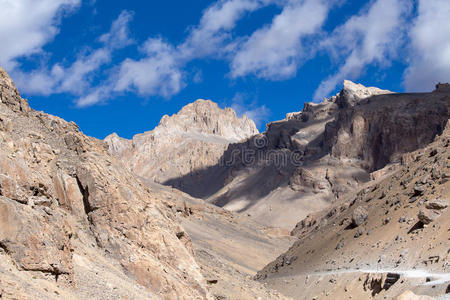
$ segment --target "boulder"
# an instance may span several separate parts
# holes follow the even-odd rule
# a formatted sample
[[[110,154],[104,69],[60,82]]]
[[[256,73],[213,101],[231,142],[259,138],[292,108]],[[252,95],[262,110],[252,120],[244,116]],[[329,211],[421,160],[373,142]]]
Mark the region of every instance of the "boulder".
[[[425,190],[425,189],[422,185],[418,185],[414,187],[414,192],[413,196],[422,196],[424,194]]]
[[[289,183],[292,190],[297,191],[312,191],[316,193],[322,191],[326,191],[330,189],[330,185],[325,179],[317,178],[312,171],[305,168],[297,168],[294,172],[290,179]]]
[[[367,210],[360,206],[358,206],[354,211],[352,217],[352,223],[354,226],[358,226],[362,224],[367,220],[368,216]]]
[[[435,221],[435,220],[441,215],[433,210],[426,209],[424,210],[420,210],[418,214],[419,221],[421,221],[424,225],[429,224]]]
[[[442,210],[448,207],[448,200],[444,199],[437,199],[432,201],[431,201],[426,204],[426,208],[436,210]]]

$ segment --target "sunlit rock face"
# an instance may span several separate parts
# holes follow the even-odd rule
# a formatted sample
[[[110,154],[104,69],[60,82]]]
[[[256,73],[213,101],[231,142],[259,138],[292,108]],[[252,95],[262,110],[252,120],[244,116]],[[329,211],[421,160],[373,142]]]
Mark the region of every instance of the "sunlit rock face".
[[[74,123],[30,109],[26,100],[21,98],[13,83],[4,70],[0,70],[0,296],[5,298],[13,297],[34,299],[77,298],[115,299],[129,297],[134,298],[203,299],[208,297],[205,281],[193,256],[193,250],[186,235],[181,239],[176,235],[183,231],[175,220],[173,212],[165,203],[166,197],[146,186],[118,160],[111,156],[104,142],[84,135]]]
[[[115,133],[109,136],[104,140],[108,143],[110,152],[121,157],[131,170],[142,177],[162,183],[209,168],[218,164],[223,154],[230,143],[238,142],[259,133],[253,121],[244,116],[240,119],[231,108],[221,109],[215,102],[200,99],[183,107],[180,112],[172,116],[165,115],[154,130],[134,136],[131,141],[118,137]]]

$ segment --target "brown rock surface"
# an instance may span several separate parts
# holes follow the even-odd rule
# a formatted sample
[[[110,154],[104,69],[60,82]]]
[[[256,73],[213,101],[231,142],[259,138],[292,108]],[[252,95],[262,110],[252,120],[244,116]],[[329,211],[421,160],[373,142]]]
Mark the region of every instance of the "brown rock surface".
[[[1,100],[0,113],[0,298],[37,299],[208,299],[226,296],[238,299],[287,299],[278,292],[269,289],[251,278],[258,270],[288,248],[291,240],[288,233],[276,228],[268,228],[257,224],[249,219],[213,206],[173,189],[140,179],[109,154],[104,142],[82,135],[75,124],[31,109],[18,93],[9,77],[0,69]],[[218,123],[216,135],[208,129],[203,133],[186,129],[188,133],[206,137],[225,135],[237,139],[255,129],[253,123],[244,118],[239,125],[226,123],[236,115],[230,110],[225,110],[226,118]],[[109,140],[109,150],[124,154],[130,151],[131,142],[112,135]],[[185,118],[193,108],[203,117],[204,106],[219,109],[209,101],[200,101],[175,118]],[[160,128],[152,133],[168,131],[170,120],[165,119]],[[196,121],[189,119],[176,122],[190,124]],[[211,141],[204,145],[211,149]]]
[[[432,300],[436,298],[428,296],[421,295],[417,295],[410,291],[406,291],[400,295],[395,299],[400,300]]]
[[[171,210],[166,207],[164,197],[144,185],[130,172],[125,170],[121,163],[109,155],[104,142],[84,136],[74,124],[29,108],[26,100],[22,99],[7,74],[0,68],[0,282],[2,298],[12,294],[20,298],[88,298],[105,299],[129,297],[134,298],[205,298],[209,296],[206,283],[194,258],[192,246],[176,236],[181,230]]]

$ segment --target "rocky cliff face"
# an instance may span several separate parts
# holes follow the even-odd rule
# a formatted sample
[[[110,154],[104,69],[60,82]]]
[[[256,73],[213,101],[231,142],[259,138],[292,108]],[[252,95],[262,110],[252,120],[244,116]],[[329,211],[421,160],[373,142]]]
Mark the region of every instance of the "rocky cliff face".
[[[258,273],[257,278],[271,287],[282,291],[295,299],[344,299],[350,297],[360,299],[415,299],[413,294],[429,296],[423,299],[444,299],[448,295],[449,273],[448,231],[450,224],[450,174],[449,170],[450,156],[450,121],[432,143],[413,152],[402,155],[400,166],[395,170],[386,170],[385,174],[374,181],[370,182],[334,203],[331,208],[309,216],[298,223],[291,233],[299,238],[290,249]],[[410,295],[411,298],[405,297],[399,295]]]
[[[120,138],[114,133],[105,139],[109,146],[110,152],[123,158],[133,172],[145,178],[162,183],[187,175],[195,176],[197,172],[218,164],[228,144],[238,142],[258,133],[254,122],[244,116],[239,119],[231,108],[220,109],[217,104],[209,100],[198,100],[186,106],[177,114],[170,117],[166,115],[162,118],[159,125],[152,131],[134,136],[132,141]]]
[[[386,164],[399,161],[402,154],[422,147],[432,142],[436,135],[442,133],[449,116],[450,92],[437,90],[431,93],[403,94],[389,94],[374,96],[360,102],[355,106],[351,106],[344,110],[341,110],[334,122],[328,123],[324,134],[324,147],[335,157],[355,160],[361,162],[364,168],[371,172],[383,168]],[[340,101],[341,95],[336,101]]]
[[[206,283],[194,258],[190,237],[178,233],[184,231],[175,220],[175,216],[166,204],[164,196],[144,185],[116,159],[108,154],[107,147],[103,142],[83,135],[73,123],[30,109],[26,100],[22,99],[4,70],[0,69],[0,288],[0,298],[90,298],[105,299],[129,297],[133,298],[202,299],[208,297]]]

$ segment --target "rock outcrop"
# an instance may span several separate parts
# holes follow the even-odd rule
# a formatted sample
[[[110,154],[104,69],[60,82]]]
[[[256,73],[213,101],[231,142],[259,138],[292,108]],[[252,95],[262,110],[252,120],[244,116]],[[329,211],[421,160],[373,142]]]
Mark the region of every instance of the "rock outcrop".
[[[351,107],[356,105],[362,100],[373,96],[387,94],[392,94],[393,92],[387,90],[383,90],[375,87],[366,87],[361,84],[357,84],[352,82],[348,80],[344,80],[343,84],[343,88],[340,93],[333,98],[333,97],[329,100],[337,102],[338,106],[342,108],[347,107]]]
[[[371,172],[378,170],[390,163],[400,161],[402,154],[418,149],[432,142],[435,136],[441,133],[449,117],[450,93],[437,91],[427,94],[386,94],[371,97],[361,101],[355,106],[340,111],[335,120],[327,124],[324,136],[324,147],[335,157],[360,161],[365,169]]]
[[[0,69],[0,283],[0,297],[37,298],[95,298],[100,299],[123,298],[205,299],[209,297],[206,283],[194,258],[192,246],[185,241],[191,239],[186,235],[181,239],[176,233],[183,231],[168,207],[163,196],[144,185],[134,174],[126,170],[120,162],[108,154],[107,147],[103,142],[83,135],[75,124],[31,109],[15,88],[13,83],[4,70]]]
[[[255,123],[245,116],[238,118],[235,112],[230,108],[222,109],[215,102],[200,99],[182,108],[180,112],[170,117],[165,114],[159,124],[154,130],[134,136],[131,141],[118,137],[115,133],[104,139],[108,143],[110,152],[122,158],[130,169],[136,174],[147,179],[162,183],[170,182],[172,179],[171,185],[177,185],[173,180],[186,176],[195,178],[199,181],[204,180],[204,177],[198,177],[199,172],[219,164],[222,156],[229,144],[245,139],[258,133]],[[180,188],[184,189],[188,184],[183,182]],[[203,185],[204,189],[208,189],[208,185]]]

